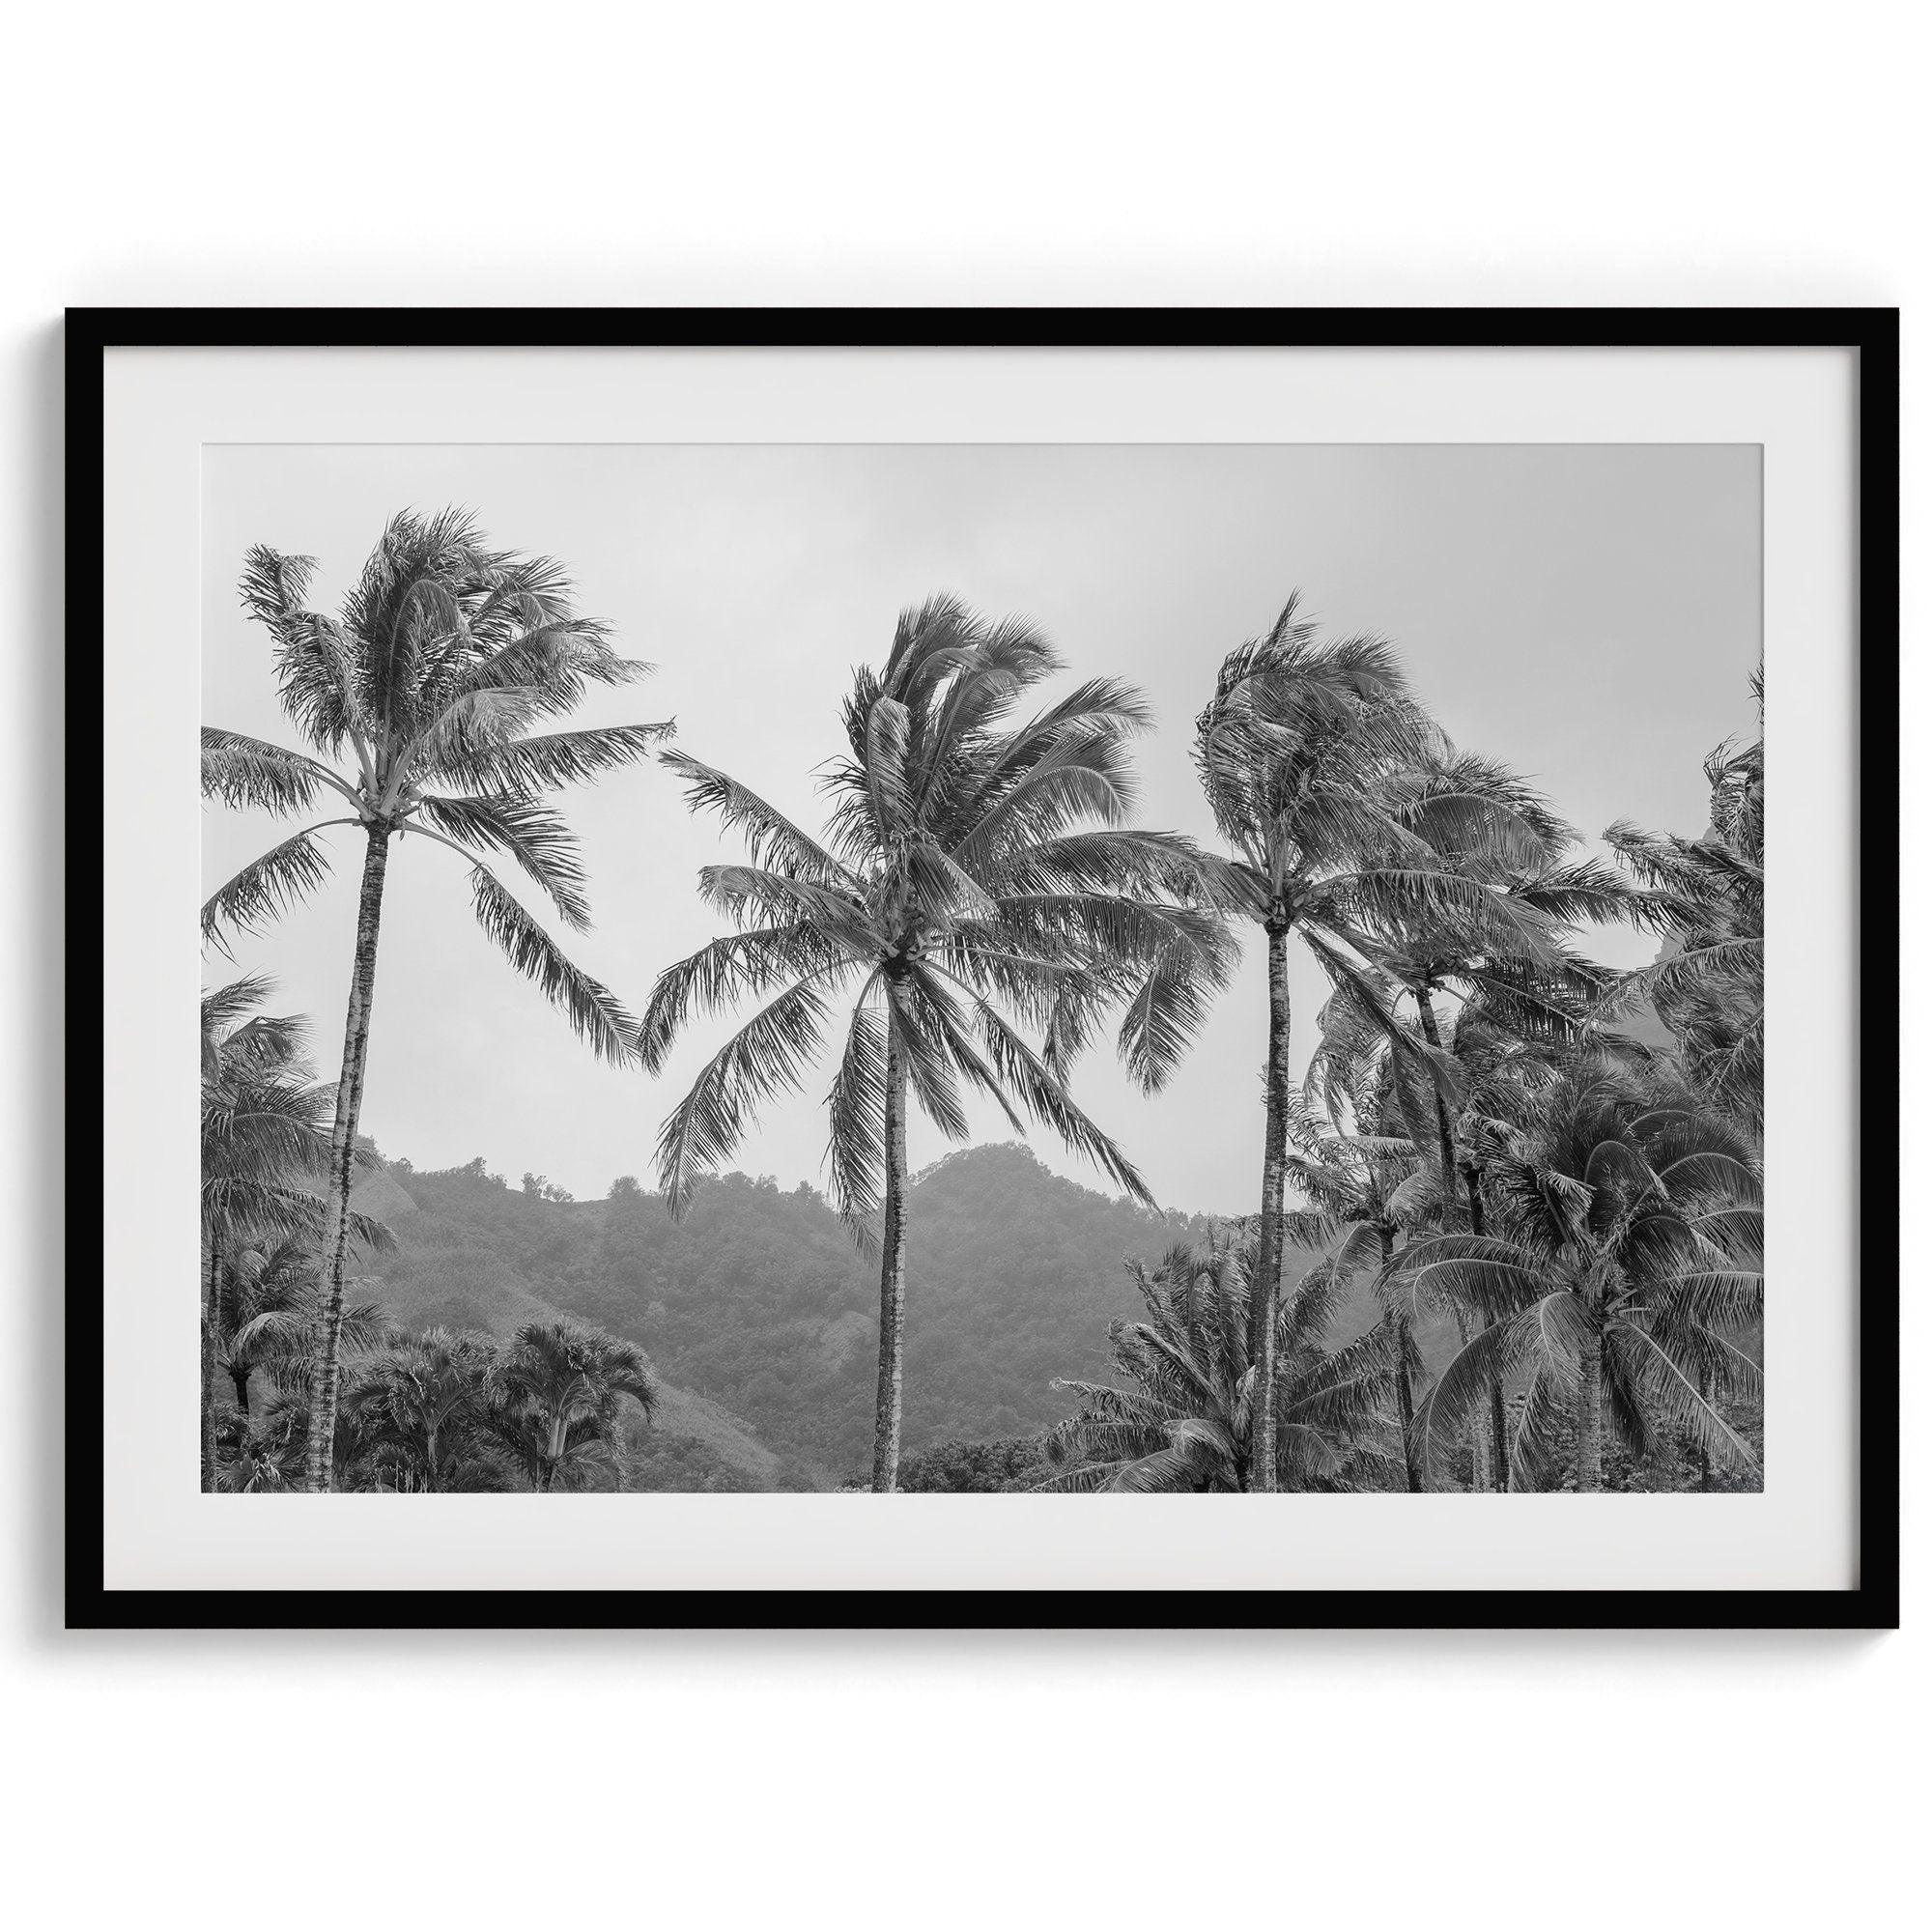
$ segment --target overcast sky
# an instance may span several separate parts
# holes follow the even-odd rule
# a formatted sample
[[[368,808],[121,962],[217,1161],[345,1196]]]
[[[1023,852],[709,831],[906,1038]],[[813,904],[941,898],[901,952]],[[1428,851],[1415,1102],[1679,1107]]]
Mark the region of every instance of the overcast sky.
[[[1617,816],[1694,835],[1705,826],[1703,753],[1751,722],[1747,680],[1759,651],[1759,462],[1756,447],[212,446],[204,463],[204,718],[284,743],[266,632],[243,621],[234,593],[244,547],[257,540],[321,560],[315,601],[332,610],[394,508],[467,503],[497,544],[564,558],[580,586],[582,610],[613,625],[621,649],[659,667],[646,684],[591,697],[574,723],[677,719],[683,748],[736,774],[810,829],[820,821],[814,770],[841,749],[838,711],[853,664],[882,657],[899,607],[945,589],[989,614],[1022,612],[1045,627],[1074,676],[1123,673],[1148,690],[1160,724],[1142,748],[1143,823],[1213,837],[1187,757],[1191,724],[1226,651],[1266,627],[1293,587],[1325,624],[1381,631],[1401,645],[1415,689],[1455,739],[1533,774],[1591,838]],[[602,1066],[473,925],[462,862],[428,840],[404,840],[389,866],[363,1123],[387,1154],[445,1167],[480,1154],[514,1181],[528,1168],[586,1198],[625,1172],[649,1180],[656,1127],[724,1031],[695,1030],[659,1080]],[[1075,1088],[1170,1207],[1242,1212],[1259,1193],[1264,972],[1255,944],[1173,1087],[1149,1102],[1096,1051]],[[562,797],[585,847],[597,929],[566,942],[577,959],[639,1009],[659,970],[716,932],[694,889],[698,867],[742,852],[685,811],[671,777],[652,764]],[[300,911],[203,970],[210,983],[246,968],[274,976],[278,1009],[312,1013],[324,1076],[336,1073],[353,930],[360,837],[332,831],[338,877]],[[785,1182],[821,1181],[829,1057],[799,1097],[771,1107],[734,1164]],[[290,829],[204,807],[206,890]],[[1293,971],[1295,1060],[1312,1046],[1321,977],[1303,957]],[[1611,963],[1640,963],[1655,943],[1603,932],[1590,949]],[[1038,1132],[1032,1144],[1058,1170],[1106,1184]],[[935,1130],[914,1119],[915,1167],[946,1151]],[[1009,1138],[1003,1117],[982,1108],[975,1138]]]

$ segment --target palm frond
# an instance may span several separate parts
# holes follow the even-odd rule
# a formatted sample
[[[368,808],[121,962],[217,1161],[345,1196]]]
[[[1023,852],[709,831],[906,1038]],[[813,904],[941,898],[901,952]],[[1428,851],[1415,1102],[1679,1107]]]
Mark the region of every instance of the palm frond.
[[[871,1225],[879,1212],[886,1152],[883,1137],[889,1022],[868,997],[879,976],[873,975],[857,999],[835,1081],[827,1096],[829,1122],[827,1157],[832,1204],[849,1229],[867,1246],[875,1239]]]
[[[749,929],[722,936],[661,973],[639,1026],[638,1046],[640,1062],[648,1073],[660,1072],[676,1037],[693,1011],[709,1014],[723,1009],[743,996],[760,996],[781,981],[831,963],[840,953],[810,922],[797,919],[786,923]]]
[[[355,792],[327,768],[306,755],[268,742],[219,727],[201,727],[201,786],[203,797],[217,799],[232,809],[258,809],[282,817],[311,808],[319,788],[328,787],[354,802]]]
[[[521,974],[531,980],[565,1016],[575,1034],[612,1065],[623,1065],[633,1055],[639,1023],[607,987],[573,964],[536,922],[485,867],[471,868],[472,907],[480,926]]]
[[[212,895],[201,909],[202,940],[232,955],[228,934],[246,935],[262,928],[302,901],[326,880],[330,867],[316,835],[334,824],[354,821],[328,821],[297,834],[251,862]]]
[[[673,1213],[681,1212],[689,1200],[692,1181],[698,1173],[712,1171],[736,1148],[751,1110],[777,1093],[798,1091],[807,1060],[818,1043],[828,1011],[826,995],[835,978],[849,970],[842,962],[810,972],[761,1009],[712,1057],[662,1127],[656,1151],[661,1185]]]
[[[754,866],[780,867],[806,882],[851,891],[854,881],[835,858],[774,808],[738,781],[680,751],[663,751],[659,755],[666,767],[687,781],[686,800],[691,810],[716,813],[724,827],[742,837]]]
[[[561,816],[522,792],[508,791],[478,797],[422,796],[415,809],[428,823],[469,850],[506,851],[550,897],[560,918],[573,931],[587,931],[590,922],[584,876],[575,837]]]
[[[676,730],[674,720],[662,723],[596,727],[483,743],[467,752],[453,752],[429,772],[437,781],[482,790],[501,789],[538,791],[595,781],[602,774],[643,759]]]

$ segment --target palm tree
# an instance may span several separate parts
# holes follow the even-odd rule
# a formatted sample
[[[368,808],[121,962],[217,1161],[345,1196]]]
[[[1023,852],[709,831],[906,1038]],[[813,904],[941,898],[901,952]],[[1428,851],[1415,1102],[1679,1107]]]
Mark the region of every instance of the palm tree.
[[[325,1173],[329,1151],[327,1124],[333,1103],[332,1092],[313,1082],[302,1057],[306,1024],[295,1018],[264,1015],[257,1010],[272,990],[270,980],[251,975],[204,995],[201,1002],[201,1475],[204,1492],[216,1487],[214,1378],[225,1321],[224,1283],[262,1246],[319,1238],[327,1205],[308,1184]],[[387,1232],[366,1216],[351,1215],[344,1232],[372,1246],[388,1245]]]
[[[1589,1033],[1588,1005],[1602,996],[1612,976],[1580,957],[1570,945],[1575,925],[1642,916],[1641,902],[1614,873],[1597,862],[1569,856],[1578,838],[1533,787],[1497,761],[1445,746],[1409,775],[1439,865],[1489,895],[1491,916],[1477,923],[1464,903],[1448,916],[1421,914],[1392,931],[1352,935],[1365,969],[1337,961],[1336,1009],[1344,1062],[1380,1059],[1408,1135],[1435,1152],[1435,1219],[1440,1232],[1485,1233],[1482,1197],[1476,1164],[1460,1158],[1452,1116],[1465,1100],[1469,1070],[1461,1051],[1465,1017],[1527,1039],[1577,1040]],[[1492,1388],[1491,1415],[1474,1442],[1478,1487],[1508,1488],[1503,1396]],[[1463,1309],[1453,1309],[1463,1344],[1469,1340]]]
[[[881,1308],[872,1489],[895,1488],[900,1444],[908,1094],[949,1139],[967,1135],[961,1085],[994,1099],[1022,1133],[1021,1110],[1048,1125],[1140,1201],[1151,1199],[1133,1165],[1069,1094],[1071,1060],[1109,1009],[1123,1006],[1119,1046],[1132,1074],[1151,1092],[1176,1065],[1229,963],[1208,860],[1179,835],[1124,829],[1134,791],[1127,742],[1150,724],[1142,695],[1118,679],[1093,679],[1017,724],[1011,715],[1022,696],[1061,668],[1045,640],[1022,620],[983,621],[949,598],[902,612],[884,670],[860,669],[843,713],[849,754],[826,780],[834,803],[827,838],[815,840],[740,782],[677,752],[665,760],[689,781],[689,800],[745,835],[752,864],[706,867],[700,889],[739,928],[667,970],[654,990],[638,1037],[644,1066],[657,1071],[689,1014],[778,992],[708,1063],[664,1126],[657,1149],[662,1185],[675,1212],[686,1203],[694,1177],[726,1157],[762,1101],[798,1087],[842,996],[851,996],[839,1064],[829,1094],[831,1196],[867,1247],[880,1217]]]
[[[1040,1490],[1154,1492],[1243,1492],[1263,1488],[1257,1466],[1260,1363],[1251,1347],[1251,1285],[1259,1232],[1218,1235],[1204,1250],[1177,1243],[1153,1269],[1137,1261],[1128,1265],[1147,1309],[1145,1321],[1116,1321],[1109,1330],[1120,1378],[1114,1385],[1057,1379],[1051,1386],[1076,1394],[1081,1406],[1046,1441],[1047,1458],[1055,1472],[1037,1486]],[[1397,1363],[1387,1330],[1379,1329],[1334,1352],[1321,1344],[1344,1275],[1319,1266],[1279,1300],[1273,1318],[1278,1410],[1271,1490],[1350,1490],[1393,1470],[1393,1462],[1369,1439],[1389,1428]]]
[[[430,1493],[501,1487],[494,1446],[490,1385],[497,1351],[488,1338],[435,1328],[396,1344],[367,1366],[344,1406],[352,1460],[386,1490]]]
[[[249,1412],[251,1377],[262,1372],[280,1393],[294,1393],[306,1387],[323,1309],[322,1271],[318,1254],[322,1201],[316,1197],[314,1231],[269,1245],[248,1245],[232,1254],[223,1271],[224,1293],[218,1324],[219,1365],[230,1377],[238,1408],[244,1417]],[[342,1342],[346,1350],[365,1350],[379,1346],[388,1334],[387,1318],[379,1303],[368,1301],[344,1307]]]
[[[1288,1127],[1291,1151],[1285,1157],[1286,1175],[1310,1207],[1284,1213],[1284,1238],[1290,1244],[1321,1251],[1321,1266],[1343,1282],[1367,1269],[1380,1286],[1389,1281],[1400,1244],[1436,1212],[1436,1191],[1410,1137],[1394,1132],[1344,1132],[1339,1122],[1320,1120],[1300,1090],[1291,1090]],[[1390,1335],[1392,1383],[1403,1442],[1405,1483],[1411,1493],[1424,1488],[1419,1463],[1408,1439],[1415,1407],[1414,1381],[1420,1364],[1404,1300],[1391,1295],[1382,1317]]]
[[[1578,838],[1536,789],[1496,760],[1445,748],[1413,774],[1414,798],[1430,817],[1429,838],[1438,865],[1489,895],[1493,917],[1472,922],[1467,904],[1442,909],[1448,916],[1409,918],[1398,930],[1361,938],[1357,950],[1412,1007],[1415,1031],[1428,1053],[1406,1052],[1412,1068],[1430,1077],[1444,1233],[1457,1209],[1457,1168],[1450,1110],[1460,1096],[1461,1074],[1447,1051],[1436,1000],[1446,997],[1460,1006],[1477,998],[1523,1034],[1575,1033],[1578,1001],[1602,992],[1606,976],[1571,952],[1567,934],[1581,920],[1600,923],[1630,917],[1637,902],[1617,875],[1594,861],[1567,859]],[[1372,977],[1349,987],[1400,1052],[1405,1048],[1399,1014]]]
[[[523,1325],[490,1368],[487,1385],[491,1428],[540,1493],[585,1484],[593,1471],[608,1471],[620,1482],[620,1404],[625,1397],[637,1402],[647,1419],[654,1413],[659,1390],[648,1361],[634,1345],[567,1321]]]
[[[1666,951],[1655,965],[1626,977],[1612,995],[1612,1008],[1646,995],[1678,1041],[1686,1075],[1703,1097],[1753,1134],[1762,1134],[1764,1029],[1763,952],[1765,773],[1762,735],[1763,680],[1761,670],[1752,680],[1760,720],[1760,738],[1742,749],[1719,745],[1703,767],[1711,788],[1711,825],[1697,840],[1643,833],[1625,820],[1610,826],[1605,838],[1647,891],[1645,900],[1666,935]]]
[[[544,794],[638,759],[671,727],[639,724],[529,735],[529,725],[571,709],[591,684],[620,685],[648,668],[614,655],[602,626],[573,613],[569,582],[555,561],[490,550],[469,512],[395,515],[335,618],[306,607],[316,562],[257,546],[249,550],[240,588],[243,609],[270,633],[282,705],[318,757],[220,728],[203,728],[203,794],[281,815],[308,812],[325,794],[342,799],[349,811],[305,827],[251,863],[212,895],[202,910],[204,938],[225,946],[224,931],[250,932],[315,890],[329,872],[321,832],[346,825],[363,834],[363,862],[344,1044],[329,1151],[324,1326],[316,1358],[308,1487],[326,1490],[336,1408],[351,1173],[362,1097],[380,925],[391,843],[409,832],[454,851],[469,864],[473,908],[485,934],[563,1010],[577,1034],[613,1065],[629,1060],[635,1022],[606,987],[573,964],[480,856],[504,852],[547,894],[566,926],[587,930],[588,910],[575,840]]]
[[[1512,923],[1492,893],[1445,865],[1436,841],[1491,811],[1485,801],[1428,781],[1428,767],[1445,752],[1440,735],[1409,698],[1394,650],[1383,639],[1362,636],[1321,641],[1315,623],[1300,616],[1296,592],[1266,636],[1238,647],[1223,664],[1213,697],[1196,722],[1195,764],[1215,821],[1232,853],[1218,889],[1222,902],[1260,924],[1265,936],[1269,992],[1264,1146],[1256,1289],[1250,1309],[1259,1372],[1256,1465],[1261,1489],[1271,1487],[1273,1420],[1272,1313],[1280,1292],[1288,1119],[1292,1087],[1288,942],[1296,936],[1338,985],[1355,976],[1365,936],[1401,933],[1420,922],[1467,924],[1472,934],[1489,934]]]
[[[1401,1265],[1415,1293],[1460,1301],[1488,1323],[1447,1368],[1417,1412],[1414,1428],[1425,1463],[1492,1391],[1514,1378],[1528,1382],[1507,1449],[1512,1489],[1552,1488],[1566,1435],[1574,1435],[1575,1486],[1585,1492],[1602,1490],[1605,1414],[1634,1456],[1650,1454],[1668,1425],[1735,1465],[1755,1468],[1755,1455],[1708,1399],[1713,1369],[1739,1386],[1757,1386],[1756,1368],[1724,1332],[1761,1318],[1762,1221],[1759,1176],[1747,1142],[1682,1097],[1650,1095],[1605,1055],[1584,1054],[1525,1106],[1522,1126],[1491,1123],[1482,1136],[1483,1183],[1502,1227],[1497,1234],[1439,1236],[1411,1244]]]

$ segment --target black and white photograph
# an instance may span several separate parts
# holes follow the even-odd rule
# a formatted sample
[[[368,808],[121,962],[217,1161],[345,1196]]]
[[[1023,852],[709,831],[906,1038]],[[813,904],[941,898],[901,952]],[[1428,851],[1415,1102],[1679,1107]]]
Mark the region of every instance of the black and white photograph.
[[[1843,1621],[1888,1611],[1886,1295],[1859,1207],[1879,1069],[1861,935],[1861,678],[1886,678],[1888,319],[1854,313],[1589,324],[1552,314],[1379,319],[483,316],[398,321],[370,310],[332,317],[81,316],[99,384],[75,383],[76,436],[99,446],[99,517],[79,480],[76,595],[100,598],[104,781],[102,1272],[70,1337],[71,1597],[82,1617],[769,1619],[1414,1620]]]
[[[1765,835],[1759,450],[1749,445],[213,447],[203,461],[200,1487],[233,1496],[346,1492],[933,1492],[1181,1494],[1361,1493],[1397,1516],[1416,1493],[1755,1492],[1766,1468],[1763,1199]]]

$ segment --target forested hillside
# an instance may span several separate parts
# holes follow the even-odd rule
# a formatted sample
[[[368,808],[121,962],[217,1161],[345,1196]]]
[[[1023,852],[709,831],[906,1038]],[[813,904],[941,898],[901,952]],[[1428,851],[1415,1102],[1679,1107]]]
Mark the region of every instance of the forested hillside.
[[[732,1174],[701,1184],[686,1216],[673,1222],[659,1195],[624,1190],[604,1203],[559,1203],[510,1185],[478,1163],[449,1172],[420,1172],[398,1160],[358,1187],[357,1204],[390,1223],[400,1250],[379,1260],[363,1289],[401,1325],[509,1332],[517,1323],[560,1312],[581,1317],[643,1347],[666,1382],[720,1406],[756,1435],[789,1486],[829,1486],[865,1470],[870,1442],[876,1341],[876,1274],[819,1193]],[[1029,1435],[1063,1417],[1069,1405],[1049,1386],[1055,1376],[1103,1377],[1110,1319],[1141,1312],[1122,1262],[1208,1229],[1205,1218],[1155,1213],[1055,1176],[1021,1145],[977,1147],[944,1159],[917,1179],[912,1219],[905,1421],[908,1446]],[[673,1438],[720,1427],[716,1413],[696,1418],[675,1393],[656,1431],[662,1463]],[[715,1456],[743,1471],[744,1444],[716,1441]]]

